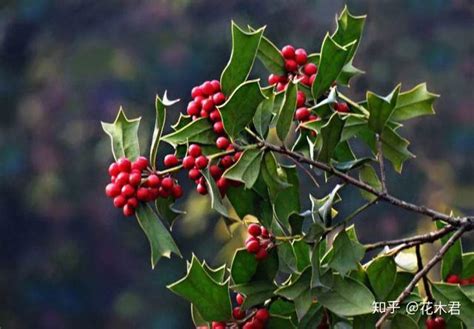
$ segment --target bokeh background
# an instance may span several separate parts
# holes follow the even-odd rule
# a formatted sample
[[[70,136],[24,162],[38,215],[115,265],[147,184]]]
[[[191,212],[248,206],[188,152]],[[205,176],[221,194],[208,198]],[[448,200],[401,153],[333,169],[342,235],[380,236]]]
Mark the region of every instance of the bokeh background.
[[[111,159],[108,141],[101,130],[99,120],[112,121],[120,103],[130,116],[144,116],[140,137],[146,143],[153,120],[154,95],[167,89],[170,97],[185,100],[169,112],[172,121],[184,110],[191,87],[207,79],[218,78],[230,54],[230,20],[255,26],[267,25],[266,34],[280,47],[289,42],[316,52],[326,31],[335,29],[334,16],[345,6],[342,0],[199,1],[103,0],[0,0],[0,327],[7,329],[40,328],[191,328],[188,304],[163,287],[184,274],[186,264],[181,259],[162,260],[155,271],[150,270],[148,244],[136,221],[122,217],[102,192],[107,180],[106,166]],[[403,177],[391,172],[388,179],[394,193],[406,199],[427,204],[440,210],[455,209],[460,212],[473,212],[474,182],[474,108],[473,85],[474,63],[474,3],[469,0],[365,0],[348,2],[352,13],[369,15],[365,33],[355,61],[367,74],[355,80],[349,93],[359,99],[363,98],[366,88],[385,95],[400,80],[406,89],[426,80],[430,89],[442,96],[436,104],[437,116],[412,121],[403,128],[403,134],[413,141],[411,148],[418,158],[406,164]],[[189,198],[180,205],[189,213],[175,224],[173,232],[187,259],[192,251],[212,264],[219,264],[224,257],[216,258],[216,251],[227,242],[217,215],[207,212],[207,200],[189,192]],[[428,220],[378,204],[359,220],[360,238],[364,243],[433,228]],[[349,211],[360,202],[357,192],[347,192],[339,210]],[[464,240],[465,249],[472,247],[472,235]],[[312,189],[316,197],[323,192]]]

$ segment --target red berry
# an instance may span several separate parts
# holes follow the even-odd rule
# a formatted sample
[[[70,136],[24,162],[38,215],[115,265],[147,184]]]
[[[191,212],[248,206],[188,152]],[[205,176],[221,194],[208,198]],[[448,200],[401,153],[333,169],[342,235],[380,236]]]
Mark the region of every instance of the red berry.
[[[309,117],[311,113],[309,109],[305,107],[300,107],[302,108],[297,109],[295,113],[295,119],[299,121],[306,121]]]
[[[270,315],[267,309],[263,308],[257,311],[255,315],[255,318],[265,323],[269,318]]]
[[[319,119],[317,115],[311,114],[308,119],[308,121],[314,121]]]
[[[297,94],[297,107],[300,108],[298,107],[303,107],[305,103],[306,99],[306,97],[303,91],[298,91]]]
[[[201,147],[199,145],[195,144],[191,144],[188,149],[188,154],[193,157],[196,158],[201,155]]]
[[[219,105],[225,102],[225,96],[222,92],[218,92],[212,96],[212,101],[213,99],[214,104]]]
[[[170,189],[166,189],[161,186],[158,190],[158,195],[163,198],[168,198],[170,196],[171,192],[171,190]]]
[[[197,87],[192,88],[191,95],[192,98],[194,98],[198,96],[202,96],[202,89],[201,91],[200,87],[196,86]]]
[[[140,184],[141,180],[141,175],[140,171],[136,171],[138,172],[132,172],[129,176],[129,183],[133,186],[138,186]]]
[[[121,172],[117,177],[115,181],[115,183],[121,187],[128,183],[129,181],[129,174],[125,172]]]
[[[127,200],[126,198],[121,195],[115,197],[113,201],[115,207],[120,208],[121,208],[126,204]]]
[[[446,279],[446,281],[447,283],[456,284],[460,283],[461,280],[459,276],[455,274],[453,274],[449,275]]]
[[[213,88],[213,92],[216,93],[220,91],[221,90],[221,86],[219,81],[217,80],[213,80],[212,79],[211,84]]]
[[[217,178],[221,177],[222,173],[222,169],[219,166],[215,165],[211,165],[209,169],[211,176],[216,179]]]
[[[195,160],[196,167],[199,169],[202,169],[208,166],[208,160],[206,156],[202,155]]]
[[[174,182],[172,178],[170,177],[166,177],[162,179],[161,186],[166,190],[171,190],[173,188],[174,184]]]
[[[149,163],[147,158],[143,156],[139,156],[132,164],[132,171],[134,170],[138,170],[142,171],[146,169],[147,168]]]
[[[310,77],[306,75],[302,75],[304,76],[301,76],[301,83],[307,86],[311,86]]]
[[[285,90],[287,84],[279,82],[276,87],[277,92],[281,92],[281,91]]]
[[[221,177],[217,180],[216,184],[221,193],[225,193],[229,186],[229,182],[226,178],[222,177]]]
[[[469,279],[471,284],[474,284],[474,276]]]
[[[192,169],[188,172],[188,176],[191,180],[195,180],[201,177],[201,174],[199,170],[195,168],[193,169]]]
[[[259,252],[260,248],[260,244],[258,240],[254,239],[253,239],[246,241],[246,250],[250,253],[255,253]]]
[[[238,161],[240,158],[242,154],[242,152],[236,152],[234,155],[233,159],[235,160],[233,161]]]
[[[224,168],[227,168],[233,165],[234,161],[232,157],[229,155],[225,155],[225,156],[221,158],[220,163]]]
[[[250,323],[254,326],[251,328],[256,329],[263,329],[265,324],[261,321],[257,319],[254,317],[251,321]]]
[[[242,308],[238,307],[235,307],[233,310],[233,318],[237,320],[243,319],[245,316],[245,312],[240,309]]]
[[[200,106],[194,101],[190,101],[188,104],[187,109],[187,114],[191,116],[194,116],[199,114],[200,110]]]
[[[137,191],[136,195],[139,201],[141,201],[146,202],[150,200],[152,195],[151,194],[150,190],[148,188],[140,187]]]
[[[281,51],[282,54],[285,59],[293,59],[295,56],[295,51],[294,47],[290,45],[287,45],[283,47]]]
[[[160,195],[160,190],[161,186],[160,188],[150,188],[149,190],[150,196],[149,194],[149,199],[146,201],[151,201],[157,199]]]
[[[122,187],[121,192],[122,195],[127,198],[133,196],[135,193],[135,189],[132,185],[128,184],[127,184]]]
[[[285,67],[288,72],[293,72],[297,70],[298,66],[297,62],[291,59],[289,59],[285,61]]]
[[[211,82],[210,81],[206,81],[201,85],[201,89],[203,93],[205,96],[209,96],[213,94],[214,92],[214,87],[213,87]]]
[[[225,149],[229,146],[230,142],[226,137],[218,137],[216,141],[216,144],[217,148],[224,150]]]
[[[263,238],[267,238],[269,237],[269,233],[267,229],[263,226],[261,226],[261,235]]]
[[[236,295],[236,302],[240,305],[242,305],[245,299],[243,295],[239,293],[239,294]]]
[[[262,260],[266,258],[268,254],[266,249],[264,248],[260,248],[256,254],[255,256],[258,261]]]
[[[197,192],[202,195],[206,195],[207,193],[207,187],[203,184],[198,184],[196,188]]]
[[[307,55],[306,51],[302,48],[299,48],[295,50],[295,59],[297,63],[297,64],[302,65],[306,64],[307,60]]]
[[[310,76],[317,73],[317,66],[313,63],[309,63],[304,66],[304,73],[309,76]]]
[[[110,176],[117,176],[121,171],[117,163],[115,163],[115,162],[111,164],[108,169],[108,172]]]
[[[207,118],[209,117],[209,113],[203,109],[202,109],[199,114],[199,116],[203,118]]]
[[[470,284],[470,280],[468,279],[461,279],[460,281],[460,285],[463,286],[468,285]]]
[[[222,121],[218,121],[214,123],[213,127],[213,131],[217,134],[219,134],[219,135],[224,133],[224,127]]]
[[[246,322],[242,328],[243,329],[257,329],[252,322],[247,322],[247,324]]]
[[[183,168],[188,169],[188,170],[194,167],[195,165],[195,158],[191,156],[185,156],[182,163],[183,164]]]
[[[212,329],[225,329],[225,323],[221,322],[212,322]]]
[[[219,111],[217,109],[213,110],[209,115],[209,118],[212,120],[210,121],[217,122],[221,120],[221,116]]]
[[[150,187],[159,187],[160,183],[161,183],[161,179],[156,175],[155,174],[151,174],[147,179],[147,185]]]
[[[316,74],[314,74],[310,76],[309,81],[309,85],[311,86],[313,84],[316,77]]]
[[[183,190],[181,186],[179,185],[174,185],[172,188],[171,192],[172,196],[176,199],[181,198],[183,195]]]
[[[348,103],[342,102],[338,103],[335,103],[334,105],[334,109],[338,112],[345,113],[349,112],[349,108],[347,104]]]
[[[128,217],[133,216],[135,213],[135,209],[129,205],[127,203],[123,208],[123,214]]]
[[[130,172],[131,170],[131,163],[129,159],[125,158],[120,158],[117,162],[119,168],[121,172]]]
[[[210,112],[214,109],[214,103],[212,99],[212,97],[208,97],[210,98],[204,100],[202,103],[202,110],[203,110],[209,113]]]
[[[257,224],[250,224],[248,228],[248,234],[249,234],[255,237],[259,236],[261,233],[261,227]]]
[[[133,197],[127,200],[127,205],[131,206],[133,208],[137,208],[138,206],[138,202],[137,198]]]
[[[280,76],[274,74],[270,74],[268,78],[268,81],[269,85],[273,85],[278,83],[279,81],[280,83]]]
[[[105,193],[108,197],[113,198],[117,196],[121,193],[121,189],[120,188],[117,184],[113,183],[109,183],[106,187],[105,189]]]
[[[164,161],[164,165],[167,167],[173,167],[177,165],[178,165],[179,161],[175,154],[169,154],[165,156]]]
[[[435,329],[444,329],[446,328],[446,324],[445,320],[441,316],[437,316],[434,320],[434,321],[436,325]]]

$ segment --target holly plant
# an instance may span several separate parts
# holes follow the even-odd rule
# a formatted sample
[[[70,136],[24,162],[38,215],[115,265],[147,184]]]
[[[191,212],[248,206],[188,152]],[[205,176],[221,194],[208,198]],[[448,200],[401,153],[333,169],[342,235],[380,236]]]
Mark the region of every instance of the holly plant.
[[[163,257],[182,256],[168,229],[181,214],[174,203],[186,193],[178,181],[177,174],[183,172],[194,182],[197,193],[209,198],[212,209],[223,217],[231,232],[236,225],[245,225],[249,237],[235,252],[231,263],[215,269],[194,255],[187,264],[187,275],[167,287],[191,303],[192,318],[196,327],[217,329],[364,328],[474,328],[474,253],[463,253],[460,237],[474,228],[474,217],[443,213],[399,199],[391,194],[385,179],[385,169],[401,173],[403,164],[415,156],[408,150],[409,142],[402,135],[404,121],[434,114],[433,105],[438,96],[429,91],[424,83],[406,91],[399,84],[385,96],[368,91],[364,100],[354,101],[344,94],[352,78],[364,72],[353,64],[366,20],[366,16],[353,16],[346,7],[338,16],[336,30],[326,35],[319,50],[309,53],[304,49],[287,45],[279,50],[265,35],[265,28],[241,27],[232,21],[232,49],[230,58],[219,79],[207,81],[193,88],[186,111],[166,134],[166,111],[178,101],[156,96],[156,119],[149,152],[145,153],[138,143],[139,118],[129,119],[122,108],[113,123],[103,123],[103,129],[110,136],[114,161],[109,168],[110,181],[105,191],[125,216],[135,216],[150,243],[152,268]],[[401,239],[362,244],[352,222],[378,202],[406,210],[408,215],[421,215],[433,219],[433,231]],[[347,213],[337,210],[342,190],[359,189],[362,206]],[[420,246],[440,240],[442,246],[430,260],[423,260]],[[269,71],[268,84],[255,77],[252,69],[257,59]],[[457,306],[457,312],[422,312],[422,305],[438,305]],[[430,281],[429,271],[441,261],[441,282]],[[157,158],[161,143],[170,144],[175,151],[162,159]],[[418,312],[408,312],[407,304],[418,306]],[[300,202],[306,199],[312,208],[305,210]],[[302,195],[301,183],[312,193]],[[379,309],[385,303],[396,306]]]

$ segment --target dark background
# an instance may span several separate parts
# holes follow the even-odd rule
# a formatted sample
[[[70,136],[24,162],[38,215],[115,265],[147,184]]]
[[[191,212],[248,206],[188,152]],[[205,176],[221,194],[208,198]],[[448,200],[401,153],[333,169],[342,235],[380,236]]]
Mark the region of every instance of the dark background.
[[[153,272],[149,265],[149,246],[135,220],[122,217],[102,192],[107,179],[106,166],[111,159],[108,141],[101,130],[99,120],[112,121],[120,103],[130,116],[143,115],[141,138],[146,146],[153,117],[154,95],[167,89],[170,97],[185,100],[170,111],[172,122],[185,107],[191,87],[207,79],[218,78],[230,54],[230,19],[242,24],[267,25],[266,34],[280,47],[289,42],[313,52],[318,50],[325,33],[335,27],[334,18],[345,3],[339,0],[315,1],[216,1],[34,0],[12,1],[0,0],[0,326],[6,329],[35,328],[191,328],[189,305],[163,287],[183,275],[186,265],[181,259],[162,260]],[[474,6],[471,0],[347,1],[353,14],[369,14],[365,33],[354,64],[368,73],[355,81],[350,92],[357,99],[362,99],[367,89],[386,95],[400,80],[405,90],[427,80],[430,90],[443,95],[436,104],[438,116],[410,121],[403,130],[403,135],[412,140],[411,150],[418,157],[405,165],[403,177],[391,172],[388,180],[393,193],[409,200],[424,203],[437,209],[473,212],[474,100],[473,96],[474,50],[473,31]],[[193,210],[176,224],[173,232],[186,259],[190,259],[191,251],[213,264],[219,264],[229,252],[222,252],[218,260],[214,255],[225,242],[217,216],[207,211],[207,199],[192,194],[181,207]],[[363,243],[433,228],[428,220],[379,204],[358,220]],[[348,192],[339,210],[349,211],[360,202],[357,192]],[[463,241],[467,250],[472,243],[472,235]],[[323,192],[312,189],[314,195],[321,196]]]

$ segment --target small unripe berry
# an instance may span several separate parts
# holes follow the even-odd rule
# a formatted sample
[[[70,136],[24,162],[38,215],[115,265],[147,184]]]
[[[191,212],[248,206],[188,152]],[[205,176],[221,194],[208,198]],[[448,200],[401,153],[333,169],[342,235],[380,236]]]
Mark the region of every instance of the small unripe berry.
[[[229,146],[230,142],[229,141],[226,137],[219,137],[218,139],[217,137],[216,144],[217,148],[224,150],[225,149]]]
[[[129,205],[127,203],[123,208],[123,214],[128,217],[133,216],[135,213],[135,209]]]
[[[132,171],[134,170],[138,170],[142,171],[146,169],[149,163],[148,159],[146,157],[142,156],[139,156],[132,164]]]
[[[130,197],[135,194],[135,190],[133,186],[129,184],[127,184],[122,187],[121,192],[122,195],[127,198]]]
[[[117,176],[121,171],[117,163],[115,163],[115,162],[111,164],[108,169],[108,172],[110,176]]]
[[[147,202],[148,201],[151,199],[151,193],[148,188],[140,187],[137,191],[136,195],[139,201]]]
[[[141,174],[138,172],[131,172],[133,173],[129,175],[129,183],[133,186],[138,186],[140,184],[141,180]]]
[[[176,199],[181,198],[183,195],[183,190],[181,186],[179,185],[174,185],[171,191],[172,196]]]
[[[225,155],[227,156],[222,157],[220,161],[220,164],[225,168],[227,168],[233,165],[234,161],[232,157],[229,155]]]
[[[117,184],[113,183],[110,183],[106,186],[105,191],[106,195],[111,198],[113,198],[117,196],[121,193],[121,189],[120,188]]]
[[[217,110],[213,110],[209,115],[210,120],[211,118],[211,121],[216,122],[221,121],[221,117],[220,112],[216,109]]]
[[[127,200],[126,198],[121,195],[115,197],[113,201],[114,206],[118,208],[121,208],[126,204]]]
[[[225,96],[222,92],[218,92],[212,96],[213,103],[217,105],[219,105],[225,102]]]
[[[269,318],[270,315],[267,309],[263,308],[257,311],[255,315],[255,318],[265,323]]]
[[[161,179],[156,175],[155,174],[151,174],[147,179],[147,185],[150,187],[159,187],[160,183],[161,183]]]
[[[213,94],[214,92],[214,87],[213,87],[211,82],[210,81],[206,81],[201,85],[201,89],[203,93],[205,96],[209,96]]]
[[[127,200],[127,205],[128,205],[133,208],[137,208],[138,206],[138,202],[137,198],[133,197],[132,197]]]
[[[250,224],[248,228],[248,234],[249,234],[255,237],[260,235],[261,233],[261,229],[260,225],[256,224]]]
[[[260,261],[265,259],[266,258],[268,254],[266,249],[264,248],[260,248],[256,254],[255,256],[256,260]]]
[[[166,190],[171,190],[173,188],[174,184],[174,182],[172,178],[170,177],[166,177],[162,179],[161,186]]]
[[[242,305],[245,300],[244,296],[242,294],[238,293],[236,296],[236,302],[240,305]]]
[[[297,107],[300,108],[298,107],[303,107],[305,103],[306,99],[306,97],[303,91],[298,91],[297,94]]]
[[[297,70],[298,66],[297,62],[291,59],[285,61],[285,67],[288,72],[293,72]]]
[[[304,73],[309,76],[310,76],[317,73],[317,66],[313,63],[309,63],[304,66]]]
[[[202,155],[195,159],[195,164],[198,169],[202,169],[208,166],[208,160],[206,156]]]
[[[191,169],[188,173],[188,176],[191,180],[195,180],[200,178],[201,176],[201,174],[199,170],[195,168]]]
[[[261,251],[259,241],[255,239],[253,239],[248,241],[247,240],[246,246],[246,250],[250,253],[255,253],[259,252],[260,249]]]
[[[270,74],[268,78],[268,81],[269,85],[273,85],[278,83],[279,81],[280,83],[280,76],[274,74]]]
[[[117,177],[115,181],[115,183],[121,187],[128,183],[129,181],[129,174],[125,172],[121,172]]]
[[[334,105],[334,109],[338,112],[345,113],[349,112],[349,108],[347,104],[348,103],[342,102],[338,103],[335,103]]]
[[[296,60],[297,64],[302,65],[306,64],[307,60],[307,55],[306,51],[302,48],[299,48],[295,50],[295,62]]]
[[[131,170],[131,163],[129,159],[125,158],[120,158],[117,162],[119,168],[121,172],[130,172]]]
[[[188,170],[194,167],[195,165],[195,158],[189,155],[189,156],[184,157],[182,164],[183,164],[183,168],[188,169]]]
[[[202,103],[202,110],[203,110],[209,113],[210,112],[214,109],[214,103],[212,99],[212,97],[208,97],[210,98],[204,100]]]
[[[195,144],[191,144],[188,149],[188,154],[193,157],[196,158],[201,155],[201,149],[199,145]]]
[[[206,195],[207,193],[207,187],[203,184],[198,184],[196,188],[197,192],[202,195]]]
[[[220,166],[215,165],[211,165],[209,169],[211,176],[216,179],[217,178],[221,177],[221,176],[223,172],[221,168],[218,167]]]
[[[290,45],[287,45],[283,47],[281,51],[282,54],[285,59],[293,59],[295,56],[295,51],[294,47]]]
[[[214,123],[213,127],[213,131],[217,134],[223,134],[224,132],[224,127],[222,121],[218,121]]]
[[[164,165],[167,167],[173,167],[178,165],[179,161],[175,154],[169,154],[164,157]]]
[[[297,109],[295,113],[295,119],[299,121],[306,121],[309,117],[311,113],[309,109],[305,107],[300,107],[302,108]]]

